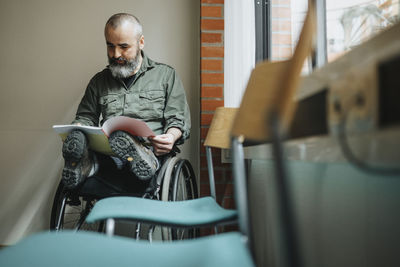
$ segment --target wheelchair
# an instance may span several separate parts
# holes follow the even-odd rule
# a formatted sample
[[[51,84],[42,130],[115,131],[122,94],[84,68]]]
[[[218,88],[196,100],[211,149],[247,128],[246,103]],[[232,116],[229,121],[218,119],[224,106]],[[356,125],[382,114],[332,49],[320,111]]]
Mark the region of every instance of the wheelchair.
[[[96,153],[96,157],[100,163],[100,168],[96,175],[86,178],[82,184],[72,190],[67,190],[61,180],[56,191],[51,212],[50,225],[50,230],[57,231],[68,229],[91,231],[105,232],[105,222],[99,222],[92,224],[85,223],[85,218],[98,200],[109,197],[116,196],[131,196],[144,198],[155,199],[162,201],[178,201],[199,198],[198,189],[193,168],[189,161],[178,157],[176,152],[172,152],[160,159],[161,166],[154,177],[148,181],[142,181],[138,179],[125,167],[122,169],[118,169],[112,159],[108,156]],[[199,235],[199,229],[181,229],[175,228],[161,227],[161,236],[163,240],[172,240],[194,238]],[[137,221],[135,231],[137,239],[140,239],[143,232],[141,223]],[[154,231],[154,227],[150,225],[149,236],[151,231]]]

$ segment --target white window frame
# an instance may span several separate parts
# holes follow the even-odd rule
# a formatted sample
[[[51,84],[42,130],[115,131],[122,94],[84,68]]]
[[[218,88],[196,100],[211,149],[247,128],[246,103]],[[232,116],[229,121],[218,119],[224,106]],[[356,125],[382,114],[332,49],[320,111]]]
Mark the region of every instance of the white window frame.
[[[254,0],[226,0],[224,6],[224,26],[225,30],[224,35],[224,103],[225,107],[239,107],[243,94],[247,85],[250,74],[255,64],[255,15]]]

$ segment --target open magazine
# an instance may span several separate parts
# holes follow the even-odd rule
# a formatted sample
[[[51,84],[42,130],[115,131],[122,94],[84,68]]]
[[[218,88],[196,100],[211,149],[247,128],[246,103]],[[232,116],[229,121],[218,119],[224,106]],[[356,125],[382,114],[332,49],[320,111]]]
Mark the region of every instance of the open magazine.
[[[156,134],[150,129],[146,123],[140,120],[123,116],[118,116],[109,119],[105,121],[102,127],[87,126],[79,125],[53,125],[53,129],[60,135],[63,141],[64,141],[69,133],[74,129],[78,129],[84,132],[87,136],[89,140],[89,145],[92,150],[108,155],[112,155],[113,153],[109,144],[108,139],[111,133],[117,130],[121,130],[126,132],[134,136],[139,136],[145,138],[152,137]]]

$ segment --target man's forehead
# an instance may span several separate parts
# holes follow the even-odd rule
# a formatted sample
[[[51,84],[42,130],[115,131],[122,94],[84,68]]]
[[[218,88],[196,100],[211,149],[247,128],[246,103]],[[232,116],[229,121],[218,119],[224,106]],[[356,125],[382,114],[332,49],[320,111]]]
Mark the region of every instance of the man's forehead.
[[[137,25],[134,23],[128,20],[124,20],[126,21],[123,21],[117,25],[113,26],[109,25],[106,26],[106,32],[120,32],[135,33],[137,30]]]
[[[136,36],[136,32],[131,28],[118,27],[114,29],[113,28],[107,29],[105,33],[105,37],[107,42],[111,42],[126,43],[133,42],[137,39]]]

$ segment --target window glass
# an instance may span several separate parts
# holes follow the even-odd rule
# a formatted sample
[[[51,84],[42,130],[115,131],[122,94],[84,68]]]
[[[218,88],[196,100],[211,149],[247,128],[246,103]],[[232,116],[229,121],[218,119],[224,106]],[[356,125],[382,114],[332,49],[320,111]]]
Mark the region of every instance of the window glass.
[[[326,0],[326,33],[328,62],[332,61],[358,45],[364,42],[382,30],[394,24],[399,21],[399,0]],[[270,59],[274,61],[287,59],[291,57],[297,42],[306,13],[308,0],[271,0],[271,55]],[[310,59],[305,65],[303,69],[303,74],[309,73],[310,67]]]
[[[292,55],[297,43],[304,21],[308,6],[308,0],[271,0],[271,60],[273,61],[289,59]],[[310,63],[308,60],[303,67],[303,74],[309,73],[310,67]]]
[[[399,0],[326,0],[327,34],[327,47],[328,61],[332,61],[358,45],[364,42],[382,30],[398,21],[399,15]]]

